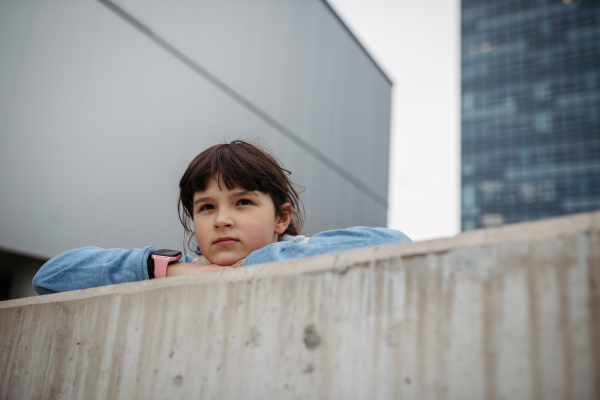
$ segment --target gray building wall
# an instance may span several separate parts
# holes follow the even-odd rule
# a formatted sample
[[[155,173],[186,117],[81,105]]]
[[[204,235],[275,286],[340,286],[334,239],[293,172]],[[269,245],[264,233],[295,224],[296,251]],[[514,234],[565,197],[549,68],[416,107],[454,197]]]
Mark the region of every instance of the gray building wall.
[[[307,215],[306,233],[357,225],[386,226],[391,83],[324,1],[221,1],[61,0],[49,2],[31,0],[0,0],[0,115],[0,249],[46,258],[79,246],[182,248],[183,232],[175,212],[179,180],[189,161],[207,146],[234,138],[259,139],[279,157],[296,182],[306,187],[303,197]]]

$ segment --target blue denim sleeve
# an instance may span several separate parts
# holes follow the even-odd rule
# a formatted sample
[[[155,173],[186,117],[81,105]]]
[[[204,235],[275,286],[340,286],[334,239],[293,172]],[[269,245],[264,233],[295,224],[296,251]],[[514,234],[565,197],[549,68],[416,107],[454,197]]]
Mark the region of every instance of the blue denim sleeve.
[[[44,264],[35,276],[32,283],[35,290],[38,294],[46,294],[83,289],[113,284],[145,280],[149,279],[147,268],[147,260],[151,252],[156,251],[154,247],[148,246],[142,249],[104,249],[96,247],[84,247],[65,252],[54,257]],[[186,255],[179,261],[192,262],[190,255]]]
[[[400,231],[383,228],[355,227],[351,228],[327,231],[319,233],[311,237],[307,243],[277,242],[255,251],[248,256],[243,263],[243,266],[247,266],[269,262],[290,260],[353,249],[383,245],[404,242],[411,242],[410,238]]]

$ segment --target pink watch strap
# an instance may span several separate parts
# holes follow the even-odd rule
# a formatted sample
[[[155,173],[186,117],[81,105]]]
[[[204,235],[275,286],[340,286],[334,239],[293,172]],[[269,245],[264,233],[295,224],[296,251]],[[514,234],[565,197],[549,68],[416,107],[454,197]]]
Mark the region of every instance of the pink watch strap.
[[[153,257],[155,265],[154,272],[155,278],[166,278],[167,269],[169,262],[175,261],[180,259],[182,256],[180,253],[178,256],[172,257],[157,255],[152,254],[152,259]]]

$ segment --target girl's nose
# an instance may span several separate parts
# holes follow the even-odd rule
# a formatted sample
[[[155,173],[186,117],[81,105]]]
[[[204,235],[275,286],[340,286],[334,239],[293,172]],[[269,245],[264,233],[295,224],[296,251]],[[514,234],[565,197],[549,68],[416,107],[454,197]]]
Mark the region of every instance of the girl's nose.
[[[222,209],[220,209],[217,214],[216,216],[215,223],[215,227],[220,228],[227,227],[231,227],[234,225],[233,220],[230,213],[226,210]]]

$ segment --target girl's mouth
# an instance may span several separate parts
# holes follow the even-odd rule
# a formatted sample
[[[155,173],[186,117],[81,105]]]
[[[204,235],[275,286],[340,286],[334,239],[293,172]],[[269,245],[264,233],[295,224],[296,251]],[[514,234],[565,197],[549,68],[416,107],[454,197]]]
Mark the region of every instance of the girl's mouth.
[[[219,246],[229,246],[234,244],[238,242],[239,241],[235,239],[230,237],[224,237],[222,238],[218,238],[214,243],[214,245]]]

